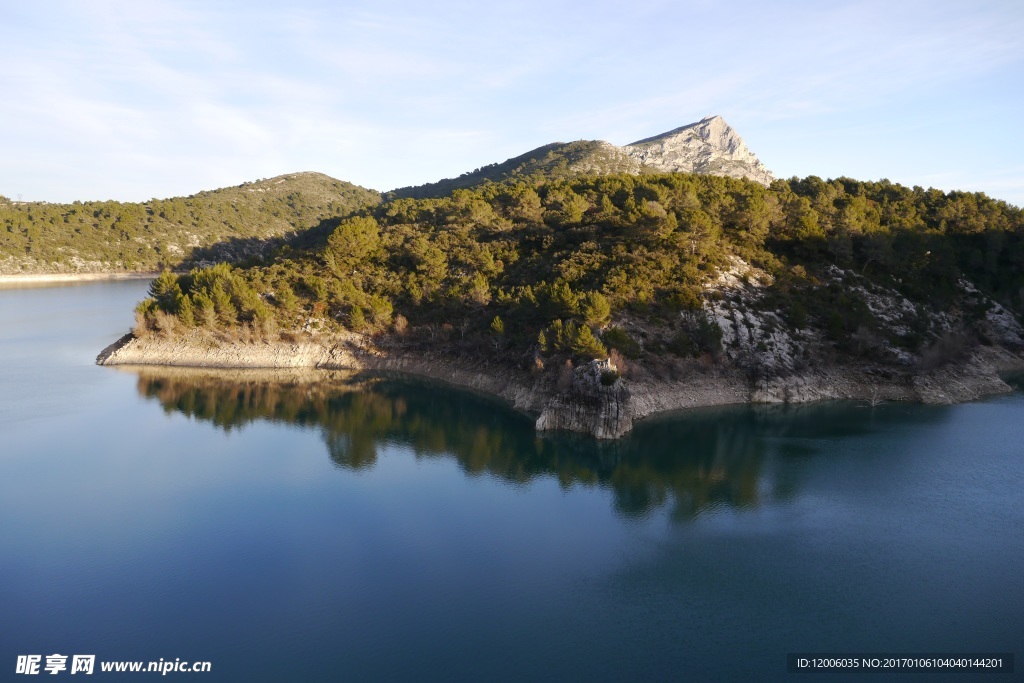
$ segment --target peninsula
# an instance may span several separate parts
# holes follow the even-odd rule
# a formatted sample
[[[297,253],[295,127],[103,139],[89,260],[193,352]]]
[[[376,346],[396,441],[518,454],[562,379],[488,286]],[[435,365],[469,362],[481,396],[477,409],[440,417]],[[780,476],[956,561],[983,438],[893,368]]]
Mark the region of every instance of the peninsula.
[[[951,403],[1011,390],[999,373],[1024,369],[1024,217],[1020,209],[978,193],[950,192],[844,178],[776,180],[721,117],[710,118],[621,148],[602,142],[558,143],[455,179],[396,191],[320,222],[316,228],[249,258],[242,268],[223,263],[161,274],[138,309],[135,330],[100,353],[99,364],[288,368],[301,367],[413,373],[492,394],[537,417],[537,430],[566,429],[616,439],[647,415],[696,406],[743,402],[795,402],[843,398]]]

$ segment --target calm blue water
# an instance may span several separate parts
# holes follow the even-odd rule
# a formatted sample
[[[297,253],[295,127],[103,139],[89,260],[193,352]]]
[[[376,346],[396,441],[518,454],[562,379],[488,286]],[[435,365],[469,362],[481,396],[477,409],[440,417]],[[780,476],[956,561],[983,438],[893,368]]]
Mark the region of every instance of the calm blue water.
[[[96,654],[98,660],[210,660],[212,673],[168,676],[211,681],[467,680],[785,680],[788,652],[1024,652],[1024,396],[1017,394],[954,407],[818,405],[789,409],[722,408],[652,421],[614,445],[567,437],[536,439],[529,420],[484,399],[422,383],[385,378],[358,384],[340,377],[321,385],[202,374],[137,373],[93,366],[96,352],[127,330],[146,282],[0,291],[0,680],[15,679],[18,654]],[[957,674],[912,680],[963,680]]]

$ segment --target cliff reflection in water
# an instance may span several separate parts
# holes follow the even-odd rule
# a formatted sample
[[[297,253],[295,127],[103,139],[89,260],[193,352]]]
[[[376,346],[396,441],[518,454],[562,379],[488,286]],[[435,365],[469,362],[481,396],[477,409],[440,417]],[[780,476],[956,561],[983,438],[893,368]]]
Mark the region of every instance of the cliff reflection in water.
[[[700,410],[641,423],[631,435],[610,443],[568,434],[536,435],[532,419],[488,398],[415,379],[333,372],[159,370],[137,369],[139,394],[159,401],[167,412],[178,412],[229,431],[258,419],[319,428],[331,459],[339,468],[358,470],[373,467],[383,446],[407,447],[418,457],[454,457],[468,475],[489,474],[519,485],[540,477],[556,477],[562,486],[600,486],[612,490],[616,510],[625,516],[639,516],[671,503],[673,518],[687,519],[712,506],[755,507],[766,493],[777,499],[791,497],[799,486],[789,473],[764,479],[767,456],[804,456],[816,453],[815,438],[863,434],[890,420],[907,420],[906,413],[818,404],[803,407],[741,406]]]

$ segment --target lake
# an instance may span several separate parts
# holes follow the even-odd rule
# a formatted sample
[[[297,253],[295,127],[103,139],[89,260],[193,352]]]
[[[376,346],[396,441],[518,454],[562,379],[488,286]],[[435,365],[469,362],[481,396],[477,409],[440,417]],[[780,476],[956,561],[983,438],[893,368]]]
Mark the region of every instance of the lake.
[[[172,673],[171,678],[226,681],[452,680],[786,680],[787,653],[1024,653],[1024,394],[1014,394],[951,407],[849,403],[707,409],[641,422],[629,437],[611,444],[568,435],[537,437],[530,419],[486,398],[398,376],[354,377],[337,372],[316,383],[308,375],[139,371],[96,367],[95,355],[131,327],[133,307],[148,285],[138,281],[0,291],[0,669],[13,679],[18,655],[93,654],[99,660],[210,661],[210,673]],[[963,671],[925,678],[962,681]]]

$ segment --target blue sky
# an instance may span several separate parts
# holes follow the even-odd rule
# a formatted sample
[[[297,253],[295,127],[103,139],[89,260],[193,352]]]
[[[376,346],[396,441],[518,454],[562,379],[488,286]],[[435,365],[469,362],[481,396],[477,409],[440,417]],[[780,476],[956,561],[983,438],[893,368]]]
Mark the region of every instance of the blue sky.
[[[538,2],[488,3],[128,1],[0,2],[0,85],[5,96],[0,112],[0,194],[25,200],[144,199],[181,195],[294,171],[313,170],[379,190],[447,178],[557,140],[600,139],[621,145],[720,113],[777,176],[884,178],[911,185],[977,190],[1024,207],[1024,1],[711,2]]]

